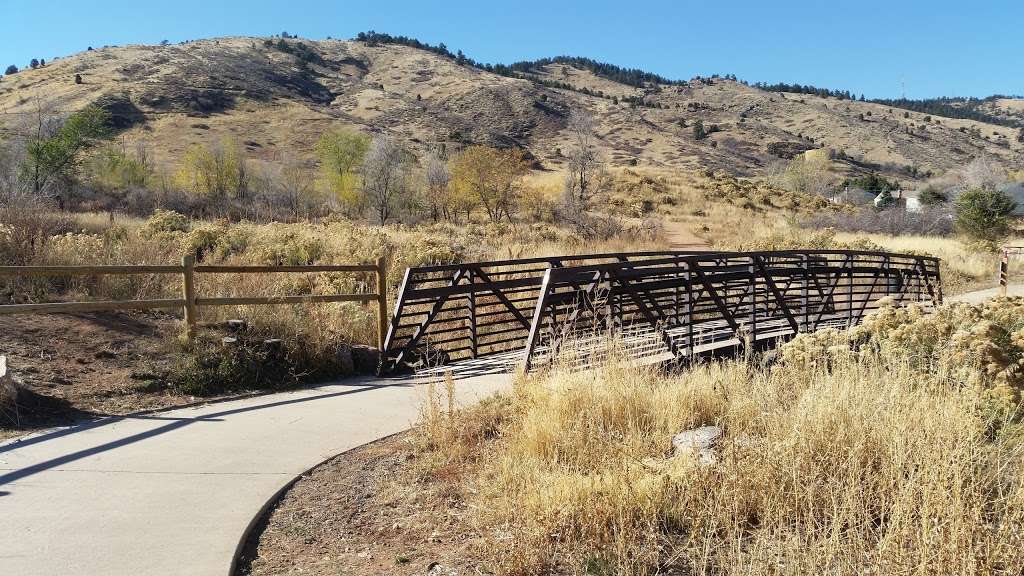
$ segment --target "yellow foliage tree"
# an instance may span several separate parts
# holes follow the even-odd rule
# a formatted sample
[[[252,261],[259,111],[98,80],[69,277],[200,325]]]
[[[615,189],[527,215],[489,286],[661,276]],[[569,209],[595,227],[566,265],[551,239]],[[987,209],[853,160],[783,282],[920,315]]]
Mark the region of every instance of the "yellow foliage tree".
[[[369,137],[358,132],[344,129],[336,129],[323,134],[315,145],[315,152],[320,162],[321,178],[324,187],[338,199],[348,210],[357,210],[365,206],[365,199],[360,189],[358,171],[364,160],[369,146]]]
[[[231,198],[244,199],[248,190],[248,172],[245,159],[240,148],[235,141],[223,140],[209,146],[198,144],[191,147],[183,158],[176,177],[177,184],[182,188],[198,196],[202,196],[214,203],[219,203]]]
[[[452,189],[453,193],[449,201],[470,206],[479,205],[484,209],[491,221],[497,222],[503,219],[511,220],[517,205],[522,186],[522,178],[529,170],[528,164],[524,161],[522,152],[514,149],[501,150],[481,145],[475,145],[467,148],[452,159],[450,168]]]

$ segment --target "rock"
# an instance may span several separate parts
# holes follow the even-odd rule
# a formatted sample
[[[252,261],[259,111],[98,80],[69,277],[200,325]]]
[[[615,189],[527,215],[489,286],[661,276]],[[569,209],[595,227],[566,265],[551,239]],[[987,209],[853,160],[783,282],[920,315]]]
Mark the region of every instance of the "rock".
[[[350,348],[355,371],[359,373],[376,373],[380,359],[380,352],[375,348],[364,346],[354,346]]]
[[[0,421],[6,421],[17,422],[17,402],[19,389],[14,380],[13,376],[8,370],[6,357],[0,354]]]
[[[234,337],[222,337],[222,345],[226,347],[235,347],[238,343],[238,339]]]
[[[279,339],[265,339],[262,344],[264,349],[267,353],[269,358],[277,358],[281,357],[284,350],[283,340]]]
[[[715,463],[717,456],[714,448],[724,435],[722,429],[717,426],[706,426],[681,432],[672,437],[673,457],[688,454],[696,454],[700,463],[706,465]]]
[[[343,346],[338,349],[337,358],[342,375],[351,375],[355,373],[355,367],[352,350],[349,346]]]
[[[243,332],[247,330],[247,323],[245,320],[237,319],[233,319],[227,321],[226,325],[228,330],[232,333],[238,333]]]
[[[456,569],[450,567],[446,567],[436,562],[432,562],[428,567],[428,576],[458,576],[458,573]]]

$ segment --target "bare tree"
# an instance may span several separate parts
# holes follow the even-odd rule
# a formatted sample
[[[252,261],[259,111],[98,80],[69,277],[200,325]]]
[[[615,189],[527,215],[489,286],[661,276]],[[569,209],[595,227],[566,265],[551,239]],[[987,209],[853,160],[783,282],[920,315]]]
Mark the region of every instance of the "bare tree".
[[[441,216],[446,220],[451,220],[454,212],[450,198],[450,189],[451,177],[445,152],[440,149],[430,150],[425,160],[424,178],[426,186],[427,200],[430,210],[432,219],[436,222]]]
[[[289,154],[283,154],[273,165],[260,167],[250,171],[250,188],[255,193],[254,202],[246,203],[247,207],[254,209],[259,213],[262,209],[270,209],[273,214],[285,212],[293,219],[308,217],[317,200],[312,169],[300,160]]]
[[[1006,172],[1003,167],[988,156],[978,156],[958,172],[958,182],[962,189],[980,188],[989,190],[993,190],[1006,180]]]
[[[832,162],[827,156],[803,154],[792,159],[787,166],[783,175],[784,187],[792,191],[828,197],[833,196],[839,180],[832,169]]]
[[[408,153],[388,135],[378,134],[373,138],[363,163],[363,182],[364,192],[380,224],[384,225],[408,192]]]
[[[580,211],[586,210],[595,191],[594,183],[595,177],[601,168],[601,159],[595,143],[595,122],[592,116],[585,111],[576,109],[571,113],[567,127],[572,141],[572,146],[568,155],[569,162],[568,171],[565,181],[565,199],[571,210]]]

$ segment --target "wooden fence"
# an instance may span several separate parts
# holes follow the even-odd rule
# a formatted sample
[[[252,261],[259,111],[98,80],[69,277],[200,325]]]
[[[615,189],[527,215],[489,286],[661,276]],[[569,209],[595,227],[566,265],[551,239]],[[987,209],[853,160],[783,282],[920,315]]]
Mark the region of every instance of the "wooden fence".
[[[584,364],[607,352],[609,342],[626,346],[628,355],[660,361],[826,327],[854,326],[887,295],[901,302],[940,303],[942,299],[938,258],[882,252],[820,250],[731,253],[723,252],[651,252],[527,259],[411,268],[406,273],[385,344],[383,369],[437,364],[504,354],[528,368],[553,361],[569,340]]]
[[[34,266],[0,266],[0,276],[17,277],[44,276],[88,276],[158,274],[181,276],[182,298],[163,299],[16,304],[0,305],[0,315],[34,313],[62,313],[123,310],[173,309],[180,308],[183,312],[187,338],[191,343],[196,335],[199,309],[203,307],[246,305],[270,305],[339,302],[375,302],[377,306],[377,347],[383,351],[387,324],[387,295],[385,258],[378,258],[374,264],[355,265],[264,266],[197,265],[193,256],[185,256],[180,265]],[[375,293],[308,295],[210,297],[198,295],[196,289],[196,276],[203,274],[266,274],[289,273],[361,273],[373,272],[375,276]]]

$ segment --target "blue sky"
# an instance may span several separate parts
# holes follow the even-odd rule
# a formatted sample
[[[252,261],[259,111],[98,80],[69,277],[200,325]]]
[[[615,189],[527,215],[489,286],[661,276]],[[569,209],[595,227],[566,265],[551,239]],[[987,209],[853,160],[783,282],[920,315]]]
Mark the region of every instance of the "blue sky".
[[[307,38],[348,38],[365,29],[410,36],[435,44],[441,42],[481,62],[507,62],[563,54],[584,56],[628,67],[639,67],[668,77],[688,79],[695,75],[734,74],[749,81],[794,82],[863,93],[868,97],[899,97],[903,90],[911,98],[952,95],[1024,94],[1024,80],[1019,59],[1024,52],[1024,1],[844,1],[724,1],[599,0],[590,2],[476,1],[419,2],[295,0],[273,2],[258,0],[177,0],[170,2],[130,0],[51,1],[43,0],[0,0],[0,21],[4,26],[0,65],[26,65],[30,59],[68,55],[92,46],[171,41],[230,35],[267,36],[285,31]]]

